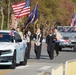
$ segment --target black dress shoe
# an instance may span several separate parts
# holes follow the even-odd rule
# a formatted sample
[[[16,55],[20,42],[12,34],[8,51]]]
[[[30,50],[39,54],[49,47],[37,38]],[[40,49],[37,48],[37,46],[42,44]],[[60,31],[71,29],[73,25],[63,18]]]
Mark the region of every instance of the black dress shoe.
[[[57,57],[59,54],[56,54]]]
[[[57,56],[59,55],[58,53]]]

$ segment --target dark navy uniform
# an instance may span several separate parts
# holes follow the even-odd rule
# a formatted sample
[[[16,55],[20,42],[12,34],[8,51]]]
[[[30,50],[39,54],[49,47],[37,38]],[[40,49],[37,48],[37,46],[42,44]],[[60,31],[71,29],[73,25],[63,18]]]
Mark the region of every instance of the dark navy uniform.
[[[37,59],[40,59],[41,54],[42,42],[42,34],[41,33],[39,34],[35,34],[34,37],[35,38],[34,49],[36,56]]]
[[[27,41],[27,59],[31,58],[30,57],[30,53],[31,47],[31,32],[29,31],[27,31],[25,35],[25,37]]]
[[[55,36],[51,34],[49,34],[49,36],[48,34],[46,38],[47,50],[48,54],[50,59],[52,60],[54,57],[54,52],[55,40],[54,42]]]

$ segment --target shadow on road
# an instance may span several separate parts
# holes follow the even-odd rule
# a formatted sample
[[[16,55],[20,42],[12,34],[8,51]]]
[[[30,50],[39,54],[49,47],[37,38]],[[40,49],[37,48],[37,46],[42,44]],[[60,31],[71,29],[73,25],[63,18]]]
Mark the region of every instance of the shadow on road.
[[[72,50],[61,50],[63,51],[59,51],[62,52],[75,52]]]
[[[4,66],[0,65],[0,69],[2,70],[3,68],[3,70],[8,69],[10,69],[10,66]]]
[[[13,69],[9,67],[11,66],[4,65],[0,65],[0,70],[4,70],[7,69],[5,70],[11,69]],[[19,64],[17,64],[16,67],[21,65]]]
[[[47,55],[41,55],[40,59],[42,59],[49,60],[49,56]],[[36,56],[32,55],[31,55],[30,59],[37,59]]]
[[[47,55],[41,55],[41,59],[44,59],[49,60],[49,56]]]

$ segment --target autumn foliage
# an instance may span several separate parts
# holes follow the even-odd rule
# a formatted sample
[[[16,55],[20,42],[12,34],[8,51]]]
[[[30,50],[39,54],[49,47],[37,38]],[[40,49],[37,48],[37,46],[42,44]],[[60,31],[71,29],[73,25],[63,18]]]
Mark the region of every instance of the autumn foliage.
[[[76,0],[31,0],[31,12],[34,7],[37,1],[38,1],[39,15],[37,24],[43,27],[47,26],[45,27],[49,28],[48,27],[55,24],[56,25],[70,25],[71,23],[72,16],[76,9],[75,6],[76,8],[75,4],[76,6]],[[0,3],[1,7],[0,5],[1,8],[0,9],[1,10],[3,11],[0,11],[0,25],[1,25],[2,22],[3,26],[4,27],[1,26],[0,27],[4,28],[10,27],[11,26],[7,26],[11,24],[11,15],[13,12],[12,8],[12,4],[15,4],[21,1],[26,1],[24,0],[1,0]],[[20,22],[25,23],[26,22],[28,17],[25,17],[21,19],[22,21]],[[5,17],[2,17],[3,16]]]

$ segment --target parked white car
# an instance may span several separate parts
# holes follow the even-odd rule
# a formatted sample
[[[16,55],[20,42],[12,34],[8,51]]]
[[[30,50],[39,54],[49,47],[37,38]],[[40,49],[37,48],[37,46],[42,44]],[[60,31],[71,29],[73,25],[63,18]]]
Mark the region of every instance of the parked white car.
[[[0,30],[0,65],[8,65],[12,68],[15,69],[17,62],[19,64],[20,63],[22,65],[26,65],[27,64],[26,51],[27,46],[26,41],[26,40],[21,39],[20,34],[19,36],[18,32],[9,30]]]

